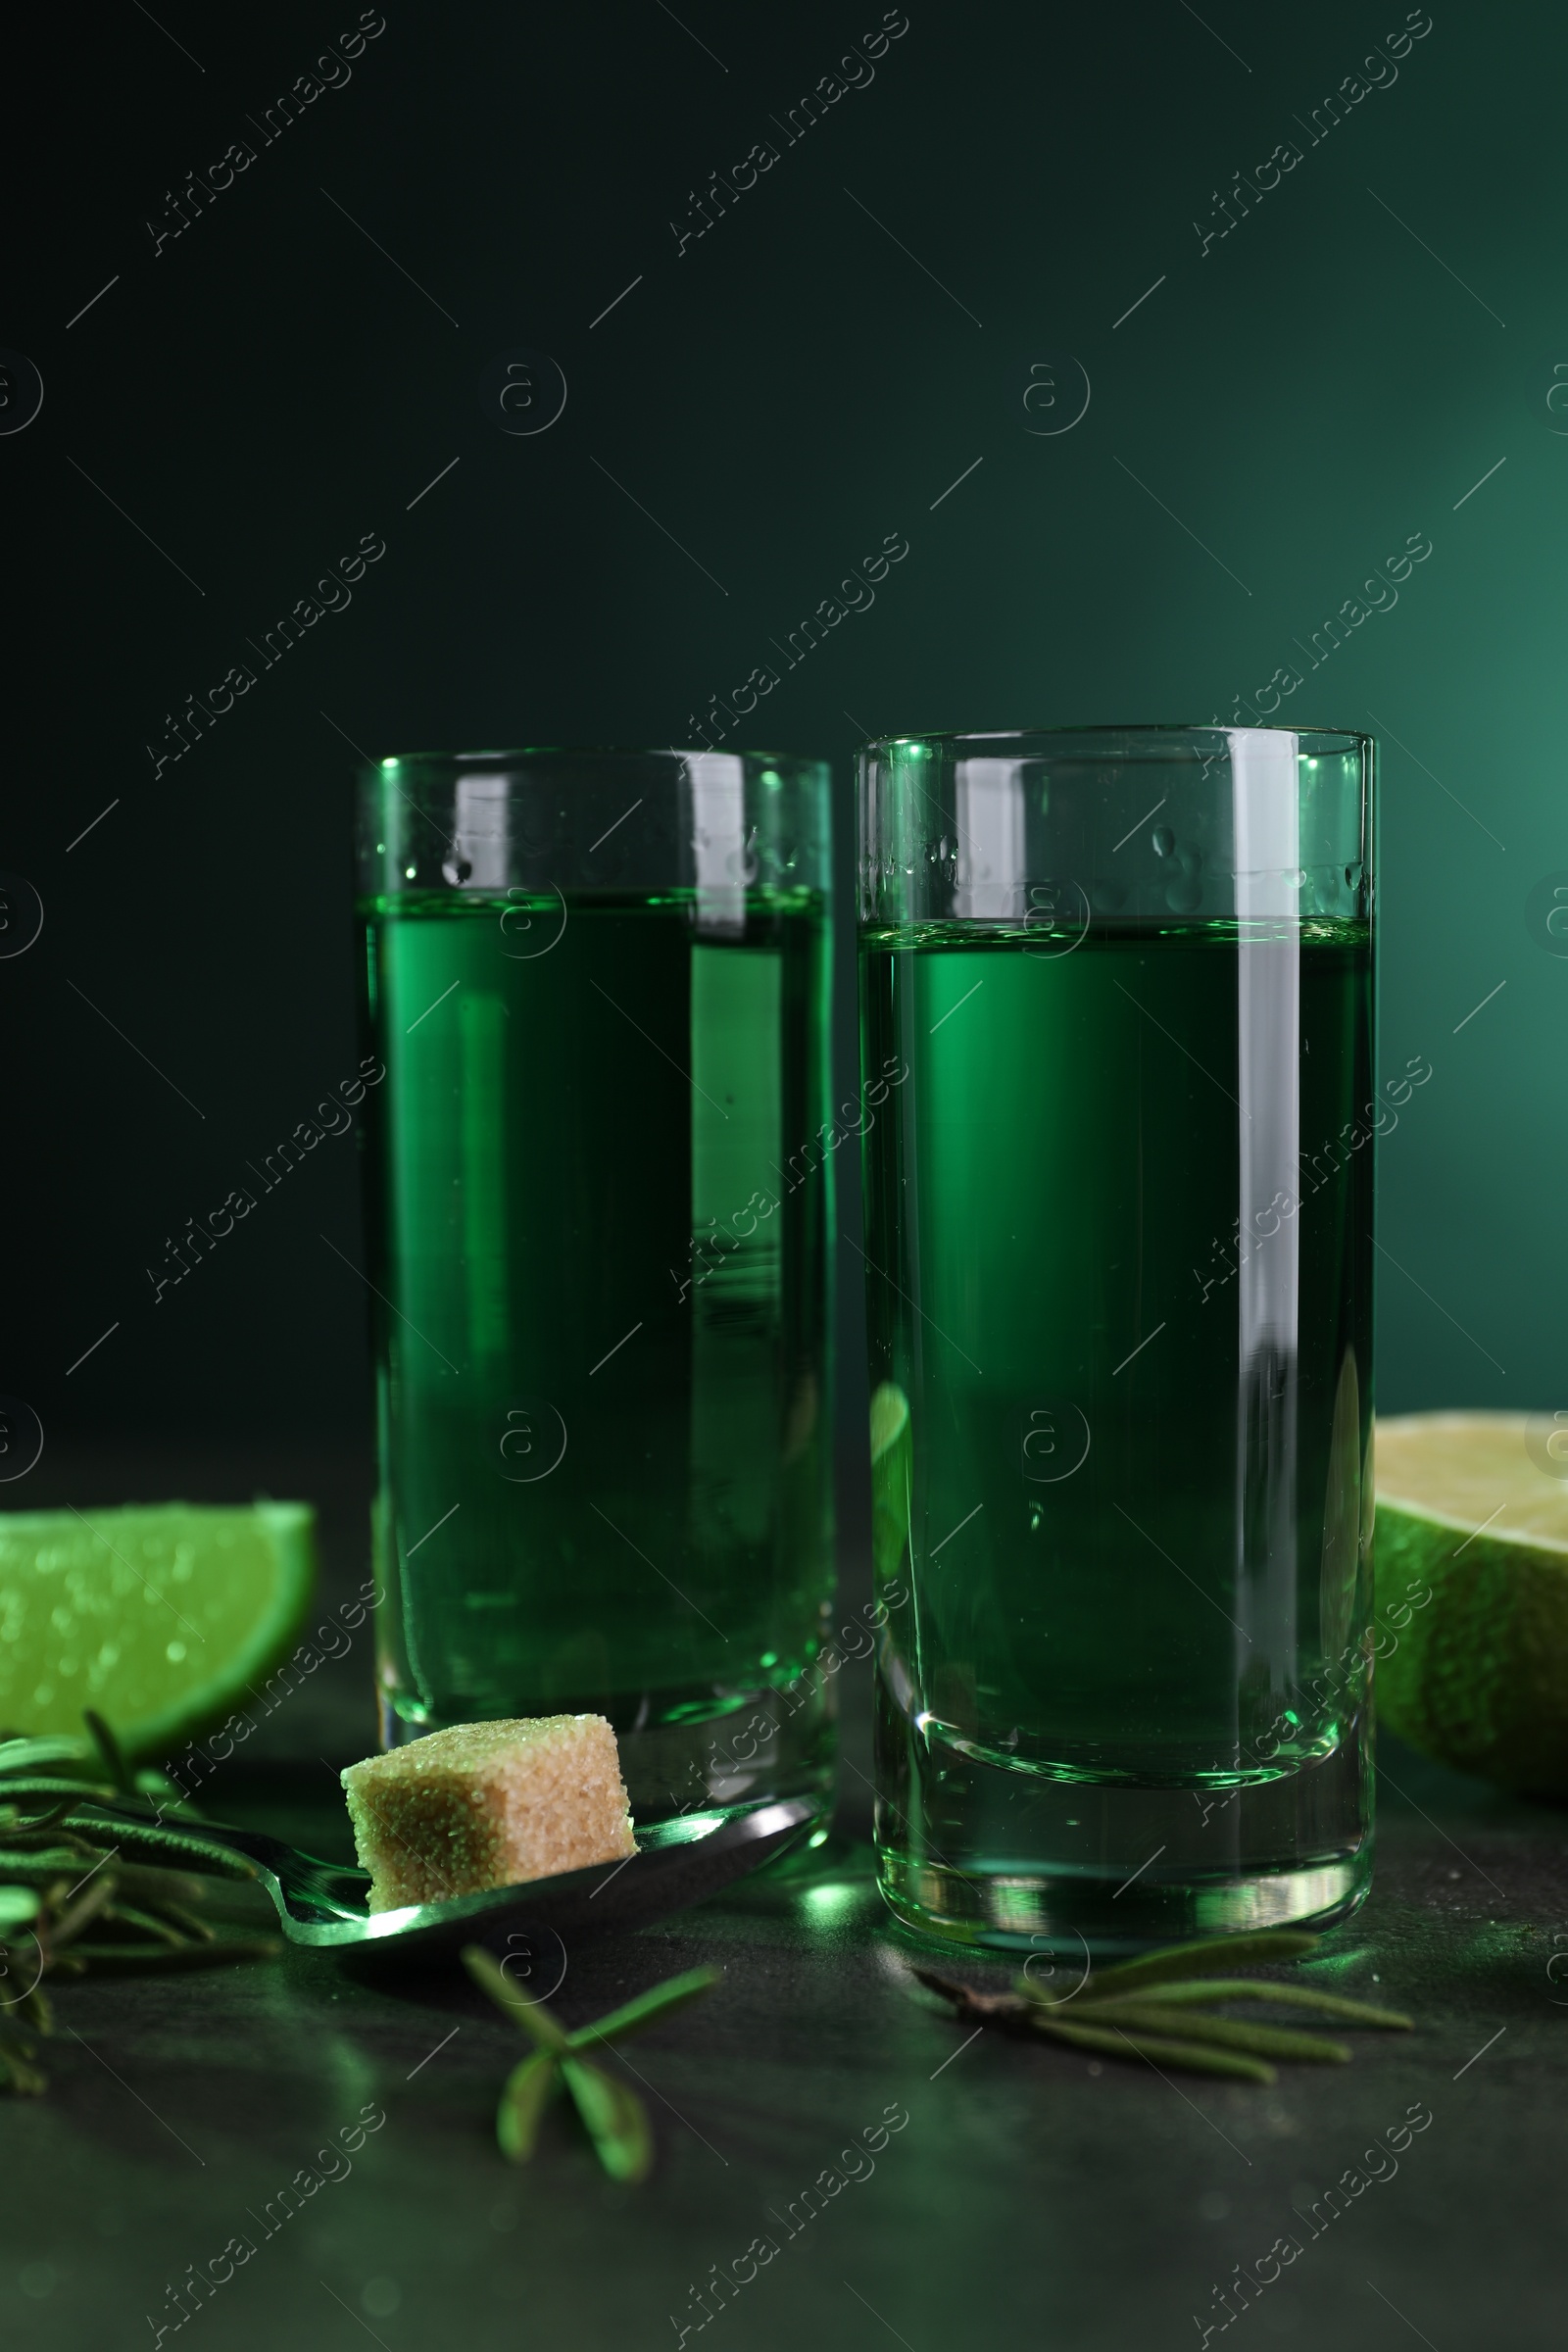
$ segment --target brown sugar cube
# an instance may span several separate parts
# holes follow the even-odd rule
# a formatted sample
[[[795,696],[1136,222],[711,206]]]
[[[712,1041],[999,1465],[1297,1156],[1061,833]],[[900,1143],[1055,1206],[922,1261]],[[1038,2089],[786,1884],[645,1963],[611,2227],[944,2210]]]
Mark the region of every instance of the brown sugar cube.
[[[449,1727],[348,1768],[341,1774],[360,1862],[369,1873],[371,1913],[462,1896],[627,1857],[637,1852],[612,1727],[600,1715],[579,1713]]]

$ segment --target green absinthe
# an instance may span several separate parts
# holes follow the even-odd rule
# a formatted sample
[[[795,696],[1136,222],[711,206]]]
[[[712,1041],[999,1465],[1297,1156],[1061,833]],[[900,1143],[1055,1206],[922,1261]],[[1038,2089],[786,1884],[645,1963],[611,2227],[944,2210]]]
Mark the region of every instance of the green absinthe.
[[[387,1068],[371,1139],[369,1278],[376,1288],[383,1489],[376,1507],[384,1731],[394,1740],[459,1721],[595,1710],[615,1726],[636,1816],[824,1787],[833,1761],[828,1703],[810,1671],[832,1592],[831,1408],[826,1369],[829,1205],[820,1153],[802,1155],[827,1116],[825,904],[813,892],[754,889],[719,917],[693,893],[417,894],[365,904],[371,1035]],[[728,1712],[760,1703],[777,1719],[752,1769],[711,1763]]]
[[[865,1066],[897,1056],[910,1074],[865,1142],[870,1375],[907,1397],[911,1609],[891,1614],[878,1685],[879,1843],[894,1908],[939,1932],[1071,1946],[1080,1927],[1102,1945],[1339,1912],[1359,1895],[1369,1862],[1369,1790],[1357,1734],[1368,1694],[1371,1219],[1370,942],[1365,922],[1094,923],[1078,941],[967,920],[861,932]]]

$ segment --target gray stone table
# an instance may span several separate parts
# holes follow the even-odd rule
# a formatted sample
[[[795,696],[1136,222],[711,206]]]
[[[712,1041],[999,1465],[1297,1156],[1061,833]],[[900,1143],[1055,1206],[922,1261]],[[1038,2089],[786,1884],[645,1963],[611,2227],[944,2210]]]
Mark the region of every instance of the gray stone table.
[[[408,1982],[354,1977],[329,1958],[291,1952],[274,1965],[62,1987],[45,2098],[0,2102],[0,2343],[68,2351],[176,2340],[171,2288],[239,2239],[255,2248],[176,2333],[181,2346],[448,2352],[454,2346],[673,2347],[682,2340],[751,2352],[808,2344],[1122,2352],[1232,2339],[1331,2342],[1342,2352],[1405,2345],[1556,2347],[1563,2334],[1564,2090],[1568,2088],[1568,1990],[1548,1971],[1568,1937],[1568,1824],[1384,1744],[1376,1888],[1318,1978],[1413,2012],[1413,2035],[1359,2035],[1349,2068],[1288,2069],[1273,2088],[1221,2084],[968,2031],[910,1992],[912,1943],[880,1904],[868,1840],[866,1685],[846,1673],[846,1798],[829,1843],[659,1927],[571,1950],[554,2007],[575,2025],[678,1970],[709,1962],[724,1973],[709,1998],[627,2048],[660,2141],[655,2177],[635,2188],[603,2178],[568,2108],[553,2111],[531,2166],[509,2167],[492,2137],[496,2093],[522,2043],[453,1964]],[[258,1820],[329,1856],[350,1850],[332,1773],[369,1745],[364,1660],[352,1657],[267,1727],[269,1752],[212,1786],[211,1811]],[[1213,2296],[1237,2271],[1270,2273],[1280,2238],[1301,2249],[1228,2326]],[[327,1509],[329,1572],[345,1574],[357,1499]],[[1000,1986],[1006,1972],[980,1960],[962,1973]],[[297,2206],[279,2193],[302,2173],[315,2184]]]

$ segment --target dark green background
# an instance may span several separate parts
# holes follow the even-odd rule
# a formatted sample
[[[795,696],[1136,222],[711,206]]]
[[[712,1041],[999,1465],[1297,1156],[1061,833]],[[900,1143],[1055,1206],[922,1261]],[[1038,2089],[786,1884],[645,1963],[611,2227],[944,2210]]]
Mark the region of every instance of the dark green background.
[[[118,7],[50,21],[51,50],[5,94],[11,253],[0,336],[43,370],[43,412],[0,449],[10,587],[0,862],[42,892],[43,935],[0,973],[9,1082],[1,1387],[43,1414],[51,1451],[5,1499],[103,1503],[136,1492],[244,1493],[260,1477],[321,1500],[331,1591],[363,1575],[366,1367],[359,1257],[355,1145],[330,1142],[157,1309],[144,1271],[353,1067],[348,748],[676,739],[893,530],[910,555],[763,706],[774,744],[834,757],[846,882],[858,730],[1228,716],[1414,531],[1434,554],[1287,707],[1305,722],[1387,727],[1382,1075],[1421,1054],[1434,1065],[1383,1158],[1380,1402],[1557,1405],[1565,964],[1531,940],[1526,897],[1568,862],[1560,757],[1567,448],[1545,397],[1568,346],[1560,128],[1568,20],[1550,7],[1435,3],[1432,32],[1231,236],[1199,253],[1215,187],[1265,159],[1405,16],[1404,6],[1047,8],[909,3],[909,31],[710,233],[677,259],[668,221],[811,88],[882,9],[616,6],[562,11],[388,7],[385,33],[157,261],[143,222],[295,80],[358,9]],[[844,1828],[812,1881],[753,1881],[722,1906],[573,1956],[568,2024],[698,1958],[729,1966],[724,1991],[638,2052],[659,2101],[660,2172],[646,2193],[611,2191],[564,2131],[523,2180],[490,2155],[489,2114],[517,2040],[456,1983],[366,1991],[297,1969],[64,1992],[49,2099],[3,2119],[13,2160],[1,2319],[28,2342],[140,2341],[145,2313],[373,2088],[392,2112],[368,2170],[199,2340],[271,2350],[282,2317],[301,2342],[472,2343],[672,2343],[667,2312],[895,2094],[914,2118],[881,2188],[726,2325],[728,2345],[1042,2342],[1075,2352],[1162,2343],[1418,2094],[1439,2116],[1410,2166],[1250,2321],[1247,2341],[1556,2343],[1560,2298],[1560,1823],[1392,1754],[1374,1903],[1323,1965],[1349,1988],[1416,2010],[1419,2034],[1260,2096],[976,2040],[913,2008],[866,1874],[865,1670],[847,1669]],[[155,781],[145,746],[368,530],[387,555],[196,750]],[[302,1794],[292,1813],[261,1768],[252,1808],[318,1845],[337,1761],[369,1745],[368,1676],[357,1651],[277,1723]],[[481,371],[518,345],[554,353],[570,385],[564,416],[538,439],[506,438],[479,410]],[[1089,413],[1057,439],[1023,430],[1022,371],[1072,352],[1090,375]],[[846,1461],[861,1461],[858,1259],[840,1265]],[[401,2316],[360,2292],[383,2271],[404,2280]],[[858,1232],[853,1169],[840,1164],[843,1230]]]
[[[352,1067],[346,735],[368,751],[535,740],[674,742],[892,530],[910,555],[762,706],[772,744],[833,756],[847,882],[853,745],[863,728],[1229,716],[1414,531],[1434,554],[1285,709],[1304,721],[1394,728],[1382,771],[1383,1071],[1423,1054],[1435,1068],[1383,1155],[1382,1405],[1556,1403],[1567,971],[1526,930],[1530,886],[1568,861],[1560,743],[1568,439],[1545,397],[1568,344],[1560,126],[1568,24],[1550,7],[1442,6],[1397,72],[1316,147],[1297,126],[1406,15],[1402,7],[1078,9],[911,4],[908,30],[710,233],[678,257],[670,223],[881,20],[879,8],[502,10],[388,7],[385,32],[271,147],[246,128],[356,14],[290,7],[204,16],[169,0],[159,25],[130,6],[74,38],[60,130],[44,144],[35,91],[12,91],[12,203],[32,188],[0,333],[43,370],[42,414],[1,448],[14,595],[2,862],[42,892],[44,934],[0,975],[11,1059],[9,1282],[0,1386],[34,1404],[55,1444],[110,1429],[356,1432],[366,1408],[361,1287],[318,1237],[359,1252],[353,1144],[331,1143],[156,1310],[145,1271]],[[368,530],[385,536],[385,558],[189,756],[155,781],[146,746]],[[538,438],[508,438],[480,413],[480,371],[516,345],[553,353],[570,385],[565,414]],[[145,220],[240,135],[261,149],[250,170],[155,259]],[[1023,430],[1022,369],[1071,352],[1089,373],[1089,413],[1055,439]],[[1303,160],[1252,216],[1200,256],[1215,189],[1295,136]],[[844,1416],[858,1424],[858,1261],[844,1252]]]

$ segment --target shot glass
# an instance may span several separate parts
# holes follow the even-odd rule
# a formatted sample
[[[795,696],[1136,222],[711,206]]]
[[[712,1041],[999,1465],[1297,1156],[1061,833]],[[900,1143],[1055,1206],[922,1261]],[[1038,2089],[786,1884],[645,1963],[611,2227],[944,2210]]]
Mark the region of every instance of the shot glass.
[[[638,1822],[789,1795],[828,1795],[834,1757],[831,1683],[811,1671],[833,1596],[830,1334],[831,1204],[821,1154],[805,1152],[829,1114],[829,776],[822,762],[771,755],[543,749],[388,759],[362,774],[358,849],[368,1049],[385,1067],[367,1133],[367,1239],[378,1401],[379,1487],[374,1511],[382,1737],[389,1745],[455,1723],[587,1710],[610,1718]]]
[[[860,755],[859,939],[863,1062],[892,1089],[862,1147],[877,1574],[891,1593],[877,1672],[877,1839],[886,1900],[908,1925],[956,1941],[1079,1952],[1274,1925],[1330,1925],[1364,1899],[1372,1853],[1372,1147],[1417,1080],[1373,1077],[1372,741],[1354,733],[1167,726],[887,738]]]

